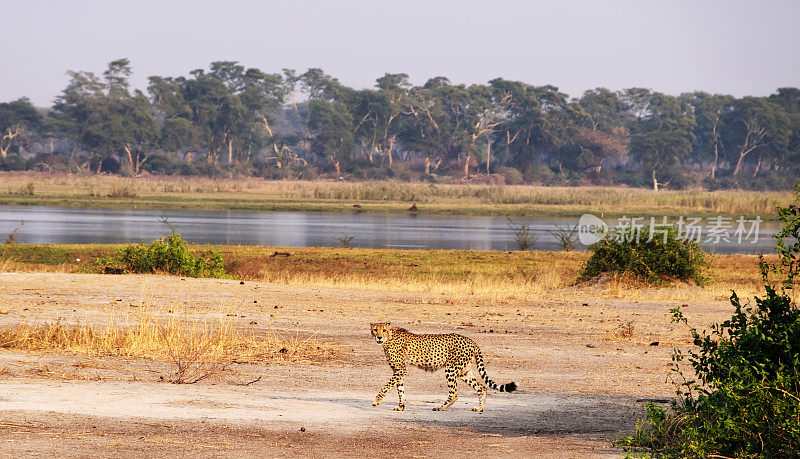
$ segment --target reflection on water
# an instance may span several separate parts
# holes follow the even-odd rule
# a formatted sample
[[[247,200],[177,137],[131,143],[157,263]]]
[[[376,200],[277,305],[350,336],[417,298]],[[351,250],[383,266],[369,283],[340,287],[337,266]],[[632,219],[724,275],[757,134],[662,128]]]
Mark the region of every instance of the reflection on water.
[[[159,220],[165,218],[188,241],[201,244],[256,245],[297,247],[340,246],[339,237],[355,236],[350,246],[375,248],[504,250],[516,248],[515,235],[505,217],[459,216],[427,216],[384,214],[346,214],[291,212],[268,212],[82,209],[32,206],[0,206],[0,234],[3,238],[24,220],[24,224],[15,235],[17,243],[105,243],[148,242],[169,233],[169,228]],[[529,224],[538,239],[532,248],[542,250],[561,250],[558,241],[551,233],[559,225],[563,227],[576,225],[578,218],[515,218],[515,224]],[[734,240],[715,245],[702,244],[705,249],[719,253],[747,253],[772,252],[775,242],[770,236],[777,231],[777,222],[762,223],[757,243],[746,242],[739,244]],[[586,247],[577,242],[574,249],[582,250]]]

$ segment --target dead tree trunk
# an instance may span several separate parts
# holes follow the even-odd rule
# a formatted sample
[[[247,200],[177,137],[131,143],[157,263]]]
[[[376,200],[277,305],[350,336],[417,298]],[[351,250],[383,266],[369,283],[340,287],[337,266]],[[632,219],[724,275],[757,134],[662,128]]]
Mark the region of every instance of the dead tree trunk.
[[[759,129],[756,124],[756,120],[752,119],[744,122],[747,130],[745,139],[740,149],[739,156],[733,175],[737,177],[741,170],[743,161],[747,155],[762,145],[762,142],[766,135],[766,132],[764,128]]]
[[[486,171],[487,175],[490,174],[490,170],[491,152],[491,140],[490,137],[487,141],[486,153],[487,153],[486,167]]]
[[[13,139],[19,136],[21,132],[21,130],[18,125],[15,130],[9,127],[7,133],[3,135],[3,136],[0,142],[0,155],[3,159],[7,158],[8,151],[13,143]]]
[[[720,117],[718,113],[715,118],[715,121],[712,128],[714,152],[714,161],[712,166],[711,177],[712,179],[715,178],[715,174],[718,162],[719,153],[718,148],[717,128]]]

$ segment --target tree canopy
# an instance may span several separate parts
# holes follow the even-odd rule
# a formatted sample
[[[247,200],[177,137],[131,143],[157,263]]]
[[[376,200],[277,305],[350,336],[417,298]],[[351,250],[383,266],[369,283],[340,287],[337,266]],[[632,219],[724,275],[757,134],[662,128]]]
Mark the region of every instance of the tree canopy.
[[[597,87],[573,99],[553,85],[537,86],[496,77],[486,84],[459,85],[440,75],[416,87],[405,73],[388,73],[376,79],[374,88],[352,89],[318,68],[269,73],[231,61],[218,61],[183,76],[151,76],[145,92],[130,88],[131,64],[126,58],[112,61],[102,75],[81,71],[68,71],[70,80],[51,108],[35,108],[26,98],[0,104],[0,169],[37,169],[128,174],[241,174],[277,178],[312,178],[322,175],[345,179],[396,178],[411,180],[568,184],[625,184],[636,186],[679,188],[687,186],[777,188],[790,187],[800,171],[800,89],[780,87],[769,97],[735,97],[698,91],[674,96],[641,87],[615,91]]]

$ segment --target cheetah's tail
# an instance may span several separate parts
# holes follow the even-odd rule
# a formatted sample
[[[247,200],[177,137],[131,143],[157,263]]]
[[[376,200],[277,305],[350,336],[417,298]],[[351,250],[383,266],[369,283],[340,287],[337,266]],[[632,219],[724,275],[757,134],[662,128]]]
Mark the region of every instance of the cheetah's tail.
[[[475,356],[476,365],[479,373],[488,387],[492,389],[497,390],[501,392],[512,392],[517,390],[517,384],[514,382],[499,385],[490,379],[486,373],[482,355],[479,350]]]

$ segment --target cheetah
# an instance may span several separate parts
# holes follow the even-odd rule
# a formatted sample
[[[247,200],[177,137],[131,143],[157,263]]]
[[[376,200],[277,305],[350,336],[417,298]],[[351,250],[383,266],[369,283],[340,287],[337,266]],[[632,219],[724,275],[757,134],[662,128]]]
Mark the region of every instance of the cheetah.
[[[513,392],[518,388],[515,382],[499,385],[489,379],[485,371],[482,355],[476,343],[469,338],[458,334],[414,334],[402,328],[391,327],[389,322],[371,324],[371,332],[377,343],[383,347],[388,362],[393,371],[393,375],[389,381],[379,392],[375,398],[372,406],[378,406],[386,394],[393,386],[397,387],[400,405],[393,410],[404,411],[405,404],[403,380],[406,374],[406,362],[430,372],[444,367],[449,390],[447,399],[443,405],[436,407],[434,411],[446,410],[457,400],[457,388],[456,381],[458,376],[479,393],[479,405],[471,410],[482,413],[487,394],[485,386],[474,375],[469,365],[474,358],[479,374],[488,387],[503,392]]]

